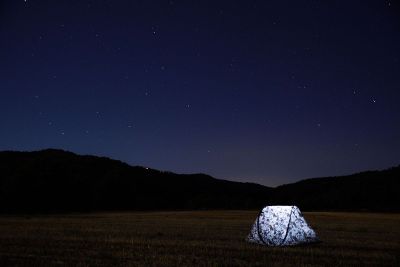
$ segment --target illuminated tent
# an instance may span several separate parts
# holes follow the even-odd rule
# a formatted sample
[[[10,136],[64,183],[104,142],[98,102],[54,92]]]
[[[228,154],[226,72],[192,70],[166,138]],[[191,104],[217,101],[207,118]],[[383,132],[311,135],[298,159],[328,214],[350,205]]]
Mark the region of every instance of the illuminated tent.
[[[314,230],[306,222],[299,209],[295,206],[267,206],[261,210],[246,241],[269,246],[288,246],[308,243],[317,242],[318,239]]]

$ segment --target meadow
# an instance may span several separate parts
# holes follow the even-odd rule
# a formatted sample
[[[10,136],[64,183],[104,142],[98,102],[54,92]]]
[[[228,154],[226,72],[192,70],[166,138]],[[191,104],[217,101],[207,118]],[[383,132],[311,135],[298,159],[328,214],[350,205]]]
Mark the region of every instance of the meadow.
[[[0,216],[0,266],[400,266],[400,214],[346,213],[326,212],[304,213],[305,217],[323,242],[313,245],[278,248],[267,247],[246,243],[245,239],[259,211],[183,211],[181,212],[147,212],[82,214],[31,216]]]

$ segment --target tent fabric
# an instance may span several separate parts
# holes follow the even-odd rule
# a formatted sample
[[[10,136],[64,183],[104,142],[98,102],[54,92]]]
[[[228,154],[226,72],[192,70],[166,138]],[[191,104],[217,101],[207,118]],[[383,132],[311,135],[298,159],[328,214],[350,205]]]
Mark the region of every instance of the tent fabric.
[[[262,209],[255,222],[247,239],[248,242],[250,242],[270,246],[288,246],[316,242],[318,241],[315,231],[307,224],[299,209],[295,206],[267,206]]]

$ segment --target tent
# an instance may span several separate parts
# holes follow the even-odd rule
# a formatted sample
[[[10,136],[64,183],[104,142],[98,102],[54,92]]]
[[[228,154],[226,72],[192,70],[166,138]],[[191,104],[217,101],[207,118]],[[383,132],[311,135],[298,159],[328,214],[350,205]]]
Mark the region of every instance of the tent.
[[[269,246],[286,246],[317,242],[318,239],[314,230],[306,222],[299,209],[295,206],[266,206],[260,212],[246,241]]]

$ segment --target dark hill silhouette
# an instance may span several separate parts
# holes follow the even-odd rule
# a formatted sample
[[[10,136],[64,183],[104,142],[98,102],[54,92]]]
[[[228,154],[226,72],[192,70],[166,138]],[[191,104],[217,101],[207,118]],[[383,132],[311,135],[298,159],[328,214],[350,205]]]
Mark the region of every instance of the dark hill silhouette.
[[[289,204],[294,203],[307,209],[320,210],[359,210],[382,211],[400,211],[400,195],[398,192],[400,185],[400,166],[381,171],[368,171],[351,175],[338,177],[316,178],[303,180],[295,183],[280,186],[274,189],[271,199],[271,203],[276,203]]]
[[[292,184],[271,188],[256,184],[220,180],[204,174],[182,175],[140,167],[134,167],[122,162],[102,157],[84,156],[60,150],[50,149],[36,152],[0,152],[0,213],[32,213],[134,210],[191,209],[258,209],[269,204],[294,204],[305,210],[362,210],[387,211],[399,210],[399,197],[396,192],[399,185],[400,167],[382,171],[367,172],[343,177],[322,178],[305,180]]]
[[[118,210],[180,209],[242,209],[257,208],[262,206],[271,189],[257,184],[234,182],[216,179],[204,174],[180,175],[169,172],[162,172],[152,169],[130,166],[122,162],[102,157],[88,156],[82,156],[60,150],[50,149],[36,152],[0,152],[0,212],[4,213],[23,212],[56,212],[79,211]]]

